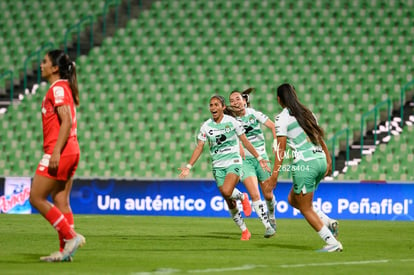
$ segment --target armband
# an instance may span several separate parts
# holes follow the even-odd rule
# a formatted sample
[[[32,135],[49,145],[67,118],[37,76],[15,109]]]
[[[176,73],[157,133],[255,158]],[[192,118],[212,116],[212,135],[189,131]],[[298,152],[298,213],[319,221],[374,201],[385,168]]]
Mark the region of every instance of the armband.
[[[262,159],[263,161],[263,157],[259,155],[256,159],[260,162]]]

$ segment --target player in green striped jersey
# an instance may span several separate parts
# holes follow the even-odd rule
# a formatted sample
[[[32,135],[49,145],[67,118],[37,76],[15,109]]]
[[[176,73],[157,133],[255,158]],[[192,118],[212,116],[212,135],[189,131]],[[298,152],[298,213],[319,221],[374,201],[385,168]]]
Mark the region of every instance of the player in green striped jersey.
[[[242,153],[243,161],[241,180],[246,187],[252,199],[252,205],[265,228],[264,238],[268,238],[272,236],[276,233],[276,224],[274,210],[276,202],[272,191],[268,199],[265,196],[268,212],[265,211],[265,203],[261,200],[258,183],[262,184],[270,175],[270,173],[261,169],[259,162],[248,152]],[[230,105],[235,112],[236,119],[241,122],[245,130],[246,137],[265,160],[269,159],[266,152],[265,140],[263,132],[261,128],[262,124],[271,130],[274,138],[276,138],[275,127],[273,122],[264,114],[252,108],[248,108],[249,98],[246,99],[242,96],[247,93],[235,90],[230,95]],[[245,91],[250,91],[253,89],[251,88]]]
[[[272,192],[277,183],[277,177],[282,166],[285,155],[286,145],[290,146],[293,152],[294,158],[290,170],[292,171],[293,185],[288,196],[288,201],[292,206],[300,211],[307,221],[326,243],[326,245],[318,251],[325,252],[343,251],[342,244],[336,239],[331,231],[328,227],[315,211],[313,207],[313,202],[314,192],[323,178],[331,173],[332,168],[330,155],[326,145],[323,139],[324,135],[323,131],[318,125],[314,114],[299,101],[295,90],[293,86],[289,84],[281,84],[277,90],[277,99],[283,110],[275,119],[275,123],[277,139],[274,145],[274,149],[276,156],[273,171],[271,176],[265,183],[266,187],[264,192]]]
[[[262,168],[266,170],[271,171],[267,165],[268,161],[262,158],[249,141],[244,133],[244,128],[236,119],[231,116],[224,114],[226,107],[224,97],[217,95],[213,95],[210,100],[209,107],[212,117],[203,123],[198,136],[198,143],[186,167],[178,168],[182,171],[179,176],[181,178],[188,176],[190,170],[200,156],[203,150],[204,144],[208,141],[212,160],[213,174],[220,192],[228,205],[229,211],[234,221],[240,228],[242,232],[241,240],[249,240],[251,235],[237,207],[236,200],[241,200],[246,216],[251,215],[245,211],[251,212],[251,207],[249,202],[247,193],[242,193],[235,187],[239,181],[242,162],[240,155],[240,150],[239,139],[249,152],[259,161]]]

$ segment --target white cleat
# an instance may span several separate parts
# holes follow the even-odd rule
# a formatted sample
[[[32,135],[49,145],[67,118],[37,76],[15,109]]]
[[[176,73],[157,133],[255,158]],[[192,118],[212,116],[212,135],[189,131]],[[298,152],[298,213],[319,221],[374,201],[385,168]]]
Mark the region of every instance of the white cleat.
[[[326,245],[321,249],[317,250],[317,252],[341,252],[343,251],[343,247],[341,243],[339,242],[336,244]]]
[[[276,220],[275,218],[270,218],[269,216],[269,222],[272,228],[276,231],[277,230],[276,227],[277,229]]]
[[[64,249],[62,253],[62,261],[66,261],[68,258],[73,256],[76,252],[78,248],[83,246],[86,242],[86,239],[81,234],[77,234],[75,237],[69,240],[65,241],[65,245]]]
[[[276,232],[274,228],[273,230],[273,227],[268,227],[268,229],[267,227],[264,235],[264,238],[269,238],[275,235]]]
[[[44,256],[40,257],[40,261],[47,262],[61,262],[63,261],[68,262],[72,262],[73,260],[71,256],[67,257],[64,261],[63,258],[63,253],[59,251],[56,251],[47,256]]]

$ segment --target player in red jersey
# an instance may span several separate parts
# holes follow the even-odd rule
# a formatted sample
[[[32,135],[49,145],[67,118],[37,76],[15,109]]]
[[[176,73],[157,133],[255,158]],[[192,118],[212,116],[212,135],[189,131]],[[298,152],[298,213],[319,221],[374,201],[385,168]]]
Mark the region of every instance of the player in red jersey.
[[[45,55],[41,65],[41,74],[51,85],[42,102],[43,146],[44,154],[36,170],[30,193],[30,202],[58,232],[60,243],[60,250],[39,259],[50,262],[71,261],[76,250],[85,243],[85,238],[74,231],[73,216],[69,201],[74,175],[78,165],[80,153],[77,137],[77,130],[76,111],[75,107],[79,105],[79,98],[75,65],[62,50],[52,50]],[[48,196],[52,198],[53,204],[47,200]]]

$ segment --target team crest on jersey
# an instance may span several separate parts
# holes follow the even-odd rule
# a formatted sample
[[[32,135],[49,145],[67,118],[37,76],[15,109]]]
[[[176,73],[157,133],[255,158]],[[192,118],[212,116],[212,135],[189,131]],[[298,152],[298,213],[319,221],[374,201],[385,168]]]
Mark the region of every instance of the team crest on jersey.
[[[230,126],[226,125],[225,128],[225,133],[229,133],[231,130]]]
[[[63,102],[64,100],[64,89],[62,87],[58,86],[57,87],[53,87],[53,92],[55,100],[55,104],[58,104]]]

